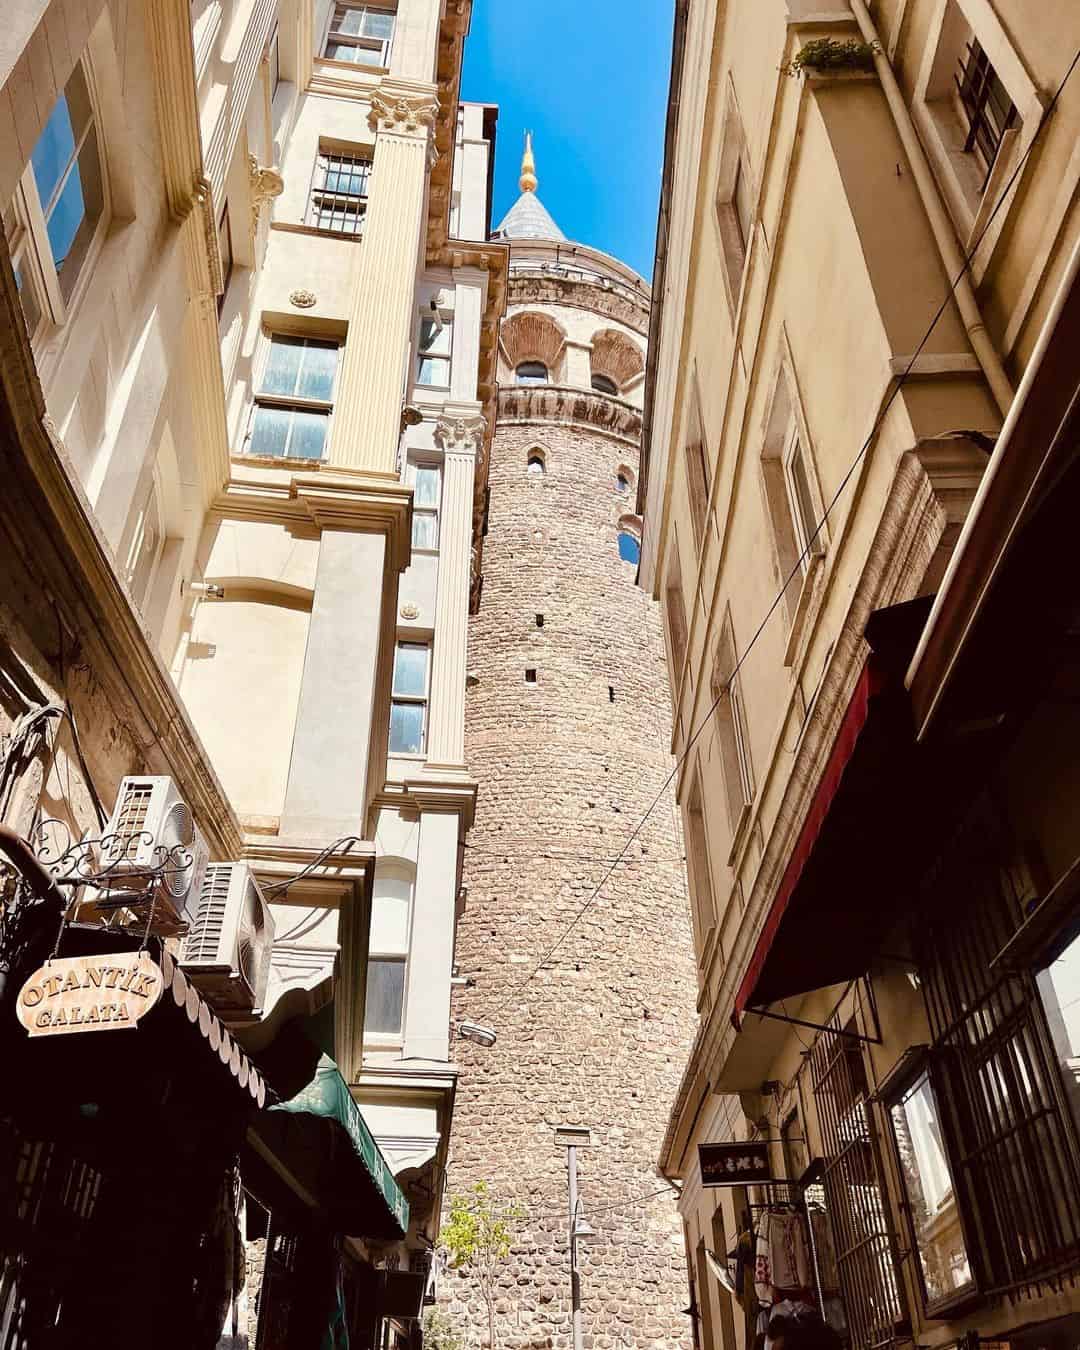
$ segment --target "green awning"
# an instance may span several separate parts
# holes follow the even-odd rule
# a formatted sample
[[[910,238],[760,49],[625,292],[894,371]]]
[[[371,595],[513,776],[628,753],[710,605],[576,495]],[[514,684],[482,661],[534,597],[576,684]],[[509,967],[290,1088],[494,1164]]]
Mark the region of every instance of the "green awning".
[[[291,1129],[290,1154],[300,1148],[301,1158],[289,1160],[312,1187],[318,1199],[349,1235],[385,1238],[404,1236],[408,1229],[409,1206],[333,1059],[324,1054],[320,1059],[314,1076],[293,1098],[269,1107],[267,1113],[290,1113],[303,1136],[299,1139]],[[328,1133],[330,1147],[318,1137]],[[346,1148],[334,1147],[340,1141]]]

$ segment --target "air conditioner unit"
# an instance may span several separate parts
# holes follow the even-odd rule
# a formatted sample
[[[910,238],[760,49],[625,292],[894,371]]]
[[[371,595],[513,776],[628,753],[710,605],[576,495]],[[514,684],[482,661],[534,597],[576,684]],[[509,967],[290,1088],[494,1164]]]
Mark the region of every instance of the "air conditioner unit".
[[[224,1020],[254,1020],[263,1009],[269,976],[274,936],[274,921],[268,904],[249,866],[245,863],[210,863],[206,869],[193,920],[181,947],[180,965]]]
[[[136,912],[144,923],[152,906],[154,931],[166,934],[182,931],[192,918],[209,857],[209,849],[175,783],[169,776],[127,776],[121,781],[113,811],[104,832],[99,855],[99,869],[109,885],[98,896],[97,907],[103,911],[124,907]]]

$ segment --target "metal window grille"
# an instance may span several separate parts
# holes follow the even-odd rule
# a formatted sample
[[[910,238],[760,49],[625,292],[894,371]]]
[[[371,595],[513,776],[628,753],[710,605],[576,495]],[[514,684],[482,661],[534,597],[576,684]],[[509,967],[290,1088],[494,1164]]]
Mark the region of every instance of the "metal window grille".
[[[327,232],[349,236],[362,236],[365,221],[372,164],[371,158],[320,151],[317,157],[308,206],[307,223]]]
[[[969,126],[963,150],[975,153],[984,171],[983,190],[987,183],[1005,133],[1017,121],[1017,111],[1004,86],[979,43],[973,38],[968,43],[959,61],[955,78],[959,99]]]
[[[930,917],[924,924],[920,966],[935,1055],[953,1124],[952,1161],[958,1196],[968,1215],[984,1292],[1020,1292],[1080,1271],[1080,1170],[1076,1141],[1045,1016],[1032,973],[1004,971],[990,964],[1024,919],[1024,901],[1033,894],[1024,872],[1001,854],[1002,830],[982,821],[960,838],[934,879]]]
[[[54,1342],[72,1274],[85,1267],[87,1234],[101,1186],[100,1172],[51,1143],[32,1140],[21,1133],[11,1122],[0,1117],[0,1230],[6,1234],[0,1253],[0,1350],[25,1350],[29,1346]]]
[[[811,1073],[823,1144],[823,1178],[827,1211],[832,1225],[839,1277],[846,1308],[852,1346],[864,1350],[894,1341],[904,1316],[893,1241],[886,1214],[880,1159],[870,1123],[869,1091],[860,1042],[851,1036],[824,1032],[815,1044],[811,1058]]]

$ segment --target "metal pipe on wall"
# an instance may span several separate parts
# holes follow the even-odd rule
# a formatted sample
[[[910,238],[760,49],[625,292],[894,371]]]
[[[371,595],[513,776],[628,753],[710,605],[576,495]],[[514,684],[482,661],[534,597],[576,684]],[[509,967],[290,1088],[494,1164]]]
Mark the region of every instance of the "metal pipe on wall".
[[[881,39],[864,0],[849,0],[865,42],[873,46],[875,66],[931,228],[942,262],[953,288],[955,299],[970,343],[1001,413],[1005,415],[1013,402],[1014,390],[996,348],[985,327],[964,255],[959,246],[952,222],[944,207],[926,155]]]

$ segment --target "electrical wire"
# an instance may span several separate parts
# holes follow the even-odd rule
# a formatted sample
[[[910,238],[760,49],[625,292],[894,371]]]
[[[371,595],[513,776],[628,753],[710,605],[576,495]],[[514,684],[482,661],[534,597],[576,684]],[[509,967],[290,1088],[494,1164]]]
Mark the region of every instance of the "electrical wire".
[[[364,840],[358,836],[343,836],[323,848],[313,859],[294,875],[281,881],[262,886],[263,893],[269,895],[286,894],[290,887],[312,873],[335,853],[347,854],[354,845],[363,844]]]
[[[1044,109],[1029,143],[1009,177],[927,328],[881,407],[868,434],[843,476],[801,551],[728,676],[643,815],[629,835],[619,853],[556,940],[543,954],[523,980],[518,982],[488,1016],[496,1017],[541,970],[564,943],[599,896],[602,889],[663,798],[762,635],[772,616],[782,602],[788,587],[802,569],[826,523],[871,446],[885,418],[904,387],[916,362],[953,299],[957,285],[968,271],[989,229],[1022,172],[1080,59],[1078,48],[1060,83]]]
[[[625,858],[606,855],[559,853],[549,848],[540,848],[516,851],[511,849],[492,849],[462,841],[458,846],[472,852],[501,859],[507,861],[513,858],[537,858],[560,862],[582,861],[599,863],[624,862],[628,865],[653,864],[675,865],[685,863],[685,854]]]
[[[657,1189],[597,1208],[590,1208],[586,1211],[584,1206],[579,1206],[579,1215],[591,1221],[599,1215],[619,1210],[640,1206],[657,1197],[668,1195],[678,1198],[680,1192],[670,1183]],[[537,1214],[527,1213],[526,1217],[528,1221],[542,1223],[546,1220],[566,1221],[568,1216],[565,1210],[556,1210],[542,1211]]]

